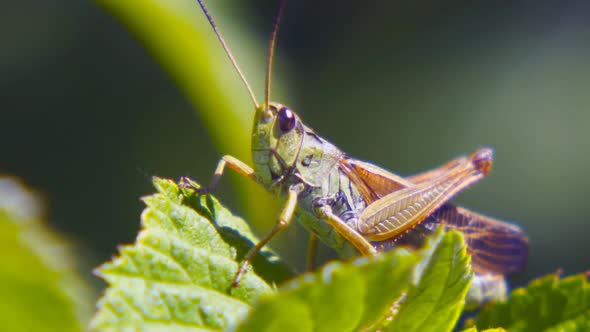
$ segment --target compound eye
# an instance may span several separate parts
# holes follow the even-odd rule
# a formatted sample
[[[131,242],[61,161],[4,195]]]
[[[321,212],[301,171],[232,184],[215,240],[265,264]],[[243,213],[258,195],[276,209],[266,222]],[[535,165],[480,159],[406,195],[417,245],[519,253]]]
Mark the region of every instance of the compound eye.
[[[278,114],[278,118],[279,126],[282,132],[286,133],[290,131],[294,128],[296,121],[296,119],[294,113],[286,107],[284,107],[279,110]]]

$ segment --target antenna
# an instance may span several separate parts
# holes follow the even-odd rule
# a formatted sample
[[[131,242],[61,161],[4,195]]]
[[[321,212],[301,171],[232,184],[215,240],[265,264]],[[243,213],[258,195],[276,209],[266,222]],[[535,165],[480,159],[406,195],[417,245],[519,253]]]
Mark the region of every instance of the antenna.
[[[287,0],[279,0],[279,3],[274,14],[273,19],[271,35],[269,42],[268,53],[268,59],[266,75],[265,90],[265,107],[268,107],[269,103],[270,96],[271,76],[271,72],[276,46],[278,31],[284,7],[285,7]]]
[[[233,66],[239,75],[242,81],[246,87],[255,107],[258,109],[259,106],[253,91],[246,78],[232,54],[222,35],[214,21],[209,13],[202,0],[197,0],[203,12],[207,18],[216,35]],[[269,84],[269,82],[266,83]]]

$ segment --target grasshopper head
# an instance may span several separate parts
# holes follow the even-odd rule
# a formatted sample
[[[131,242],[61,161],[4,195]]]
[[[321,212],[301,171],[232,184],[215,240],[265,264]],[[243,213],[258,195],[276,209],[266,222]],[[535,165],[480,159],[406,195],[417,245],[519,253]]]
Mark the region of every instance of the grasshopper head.
[[[270,189],[274,182],[278,182],[284,178],[295,166],[304,134],[304,127],[297,115],[287,107],[278,103],[271,102],[268,106],[262,105],[257,108],[253,126],[252,147],[253,158],[255,171],[262,185]]]

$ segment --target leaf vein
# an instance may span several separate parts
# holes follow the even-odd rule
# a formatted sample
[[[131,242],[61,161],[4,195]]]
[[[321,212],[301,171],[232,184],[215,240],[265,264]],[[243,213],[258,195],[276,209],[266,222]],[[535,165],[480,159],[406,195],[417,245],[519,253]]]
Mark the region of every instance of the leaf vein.
[[[141,245],[147,249],[145,250],[149,250],[166,258],[179,267],[180,269],[185,275],[191,283],[195,283],[191,275],[184,265],[171,255],[163,251],[158,248],[146,243],[144,243]]]

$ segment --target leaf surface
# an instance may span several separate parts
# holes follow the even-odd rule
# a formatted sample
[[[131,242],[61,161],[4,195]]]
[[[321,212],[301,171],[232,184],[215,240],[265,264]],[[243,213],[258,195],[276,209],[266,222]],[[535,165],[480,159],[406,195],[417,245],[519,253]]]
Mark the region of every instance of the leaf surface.
[[[315,274],[306,274],[281,287],[278,293],[263,297],[239,331],[278,331],[282,328],[292,327],[296,331],[373,331],[385,329],[394,330],[394,326],[410,327],[410,331],[442,331],[452,329],[455,325],[464,301],[471,276],[462,236],[454,232],[444,233],[440,230],[425,249],[413,253],[401,248],[373,258],[360,258],[347,263],[337,262],[331,263]],[[421,279],[417,286],[412,285],[414,277]],[[397,302],[406,292],[410,292],[405,300]],[[428,282],[434,287],[425,287]]]
[[[395,315],[391,324],[387,327],[387,331],[450,331],[454,328],[464,306],[467,292],[469,288],[472,275],[468,256],[463,238],[459,233],[452,231],[442,236],[431,238],[429,252],[420,264],[416,276],[417,283],[409,289],[407,297],[401,305],[399,312]]]
[[[582,274],[574,275],[562,278],[556,273],[534,280],[525,288],[519,288],[514,290],[506,302],[498,303],[492,303],[483,308],[476,318],[467,323],[482,328],[496,326],[501,326],[511,331],[590,331],[590,288],[588,284],[588,274]]]
[[[0,329],[4,331],[84,331],[90,316],[92,297],[87,287],[75,271],[76,265],[70,254],[73,250],[71,246],[63,239],[42,224],[40,203],[34,195],[18,182],[10,178],[0,177],[0,252],[2,252],[0,266]]]
[[[273,287],[253,272],[246,273],[238,287],[230,287],[238,267],[238,262],[256,240],[243,220],[234,216],[209,195],[194,195],[192,190],[182,190],[172,181],[155,178],[154,183],[159,193],[143,198],[147,206],[142,215],[142,228],[134,245],[122,246],[118,257],[97,269],[96,273],[109,283],[109,287],[98,305],[99,309],[93,320],[92,327],[97,330],[117,330],[127,328],[146,330],[168,329],[182,331],[189,329],[200,330],[230,329],[248,314],[251,304],[262,294],[273,292]],[[272,252],[264,250],[254,264],[255,271],[267,274],[267,280],[282,280],[289,275],[287,267],[281,264]]]

